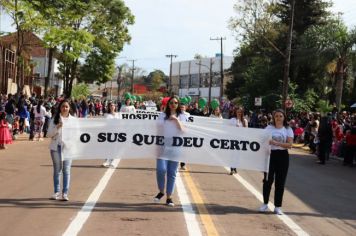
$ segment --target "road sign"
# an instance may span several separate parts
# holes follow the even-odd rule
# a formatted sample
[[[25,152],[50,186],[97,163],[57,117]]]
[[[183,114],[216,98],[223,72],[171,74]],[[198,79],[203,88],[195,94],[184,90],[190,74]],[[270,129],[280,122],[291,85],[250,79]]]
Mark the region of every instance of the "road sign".
[[[255,97],[255,106],[262,106],[262,98],[260,97]]]

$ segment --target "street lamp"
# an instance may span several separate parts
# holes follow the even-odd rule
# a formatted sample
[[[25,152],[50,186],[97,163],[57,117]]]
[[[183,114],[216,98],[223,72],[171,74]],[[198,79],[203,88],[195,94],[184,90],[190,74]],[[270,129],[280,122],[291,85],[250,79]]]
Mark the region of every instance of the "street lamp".
[[[213,62],[212,58],[210,58],[210,64],[209,68],[208,66],[201,63],[195,63],[198,65],[206,67],[209,71],[209,82],[208,103],[210,107],[211,99],[211,94],[212,78],[212,65],[214,64],[214,60]]]

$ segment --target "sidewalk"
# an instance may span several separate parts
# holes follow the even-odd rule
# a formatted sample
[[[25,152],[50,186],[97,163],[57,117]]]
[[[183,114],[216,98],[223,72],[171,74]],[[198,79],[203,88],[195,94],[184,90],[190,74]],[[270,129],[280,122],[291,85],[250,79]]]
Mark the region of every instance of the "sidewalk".
[[[297,151],[301,151],[301,152],[316,156],[315,154],[311,154],[310,151],[309,147],[308,146],[304,146],[304,144],[299,144],[293,143],[293,144],[292,148]],[[345,158],[336,156],[330,154],[329,158],[332,159],[337,160],[343,162],[343,159]]]

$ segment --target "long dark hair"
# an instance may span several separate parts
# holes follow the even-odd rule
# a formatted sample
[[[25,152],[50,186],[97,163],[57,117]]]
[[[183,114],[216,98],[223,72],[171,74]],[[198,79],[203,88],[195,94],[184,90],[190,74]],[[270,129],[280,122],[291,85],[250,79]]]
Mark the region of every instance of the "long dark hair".
[[[275,126],[276,126],[275,121],[274,115],[278,112],[278,113],[282,113],[284,117],[283,124],[284,127],[287,128],[289,127],[289,125],[287,121],[287,118],[285,112],[281,109],[277,109],[273,111],[272,116],[272,125]]]
[[[37,113],[40,113],[41,107],[43,103],[43,100],[39,100],[39,101],[36,108]]]
[[[165,119],[167,120],[167,118],[168,120],[171,114],[171,111],[170,106],[169,106],[172,99],[176,99],[178,103],[177,106],[176,112],[177,118],[181,113],[182,115],[182,112],[180,108],[179,110],[180,105],[179,98],[177,96],[174,96],[170,97],[167,103],[167,105],[165,111],[164,111],[166,115]]]
[[[113,103],[115,106],[115,102],[114,104],[111,100],[107,105],[107,113],[110,114],[111,114],[111,108],[110,108]],[[114,113],[116,109],[116,105],[115,108]]]
[[[71,111],[72,107],[70,101],[66,99],[62,100],[58,105],[57,110],[56,108],[56,113],[54,117],[54,123],[55,125],[59,124],[60,119],[61,107],[63,103],[68,103],[68,104],[70,108]],[[71,113],[70,110],[69,113]]]
[[[0,112],[0,121],[3,120],[7,121],[5,119],[6,117],[6,113],[4,112]]]

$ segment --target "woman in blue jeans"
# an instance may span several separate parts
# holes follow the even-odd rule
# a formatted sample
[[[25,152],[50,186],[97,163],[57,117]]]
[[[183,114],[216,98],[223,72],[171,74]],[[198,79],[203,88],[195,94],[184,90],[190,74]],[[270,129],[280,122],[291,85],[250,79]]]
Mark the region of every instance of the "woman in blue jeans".
[[[163,152],[163,157],[168,158],[173,157],[179,154],[177,149],[170,147],[169,145],[173,136],[178,136],[182,133],[183,129],[182,122],[186,122],[186,117],[184,113],[183,114],[179,108],[179,98],[174,96],[169,99],[167,103],[167,107],[158,120],[162,129],[165,140],[165,144]],[[177,170],[179,162],[170,160],[161,159],[157,159],[156,168],[156,175],[159,192],[154,199],[155,202],[159,202],[166,192],[167,196],[166,201],[166,205],[170,206],[174,206],[172,195],[174,191],[174,188]],[[165,184],[167,178],[166,191],[165,190]]]
[[[47,136],[51,139],[50,148],[50,152],[53,164],[53,171],[54,193],[51,197],[52,200],[56,200],[61,199],[64,201],[69,201],[68,194],[70,182],[70,176],[71,160],[63,160],[61,155],[61,151],[63,147],[61,140],[62,132],[62,119],[71,119],[72,117],[70,114],[70,102],[67,100],[62,100],[59,104],[55,114],[50,123]],[[61,173],[63,176],[63,188],[61,193],[60,189],[60,177]]]

